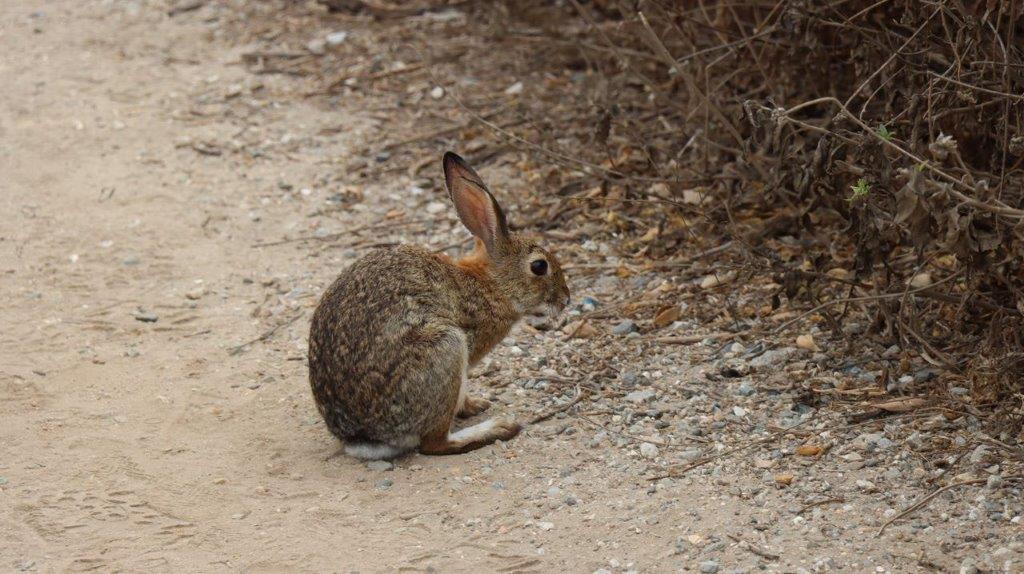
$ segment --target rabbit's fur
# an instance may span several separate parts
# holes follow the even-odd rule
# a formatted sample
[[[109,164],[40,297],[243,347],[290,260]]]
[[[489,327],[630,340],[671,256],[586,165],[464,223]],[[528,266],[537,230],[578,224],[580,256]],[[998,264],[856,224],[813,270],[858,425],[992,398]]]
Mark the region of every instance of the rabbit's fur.
[[[364,459],[390,458],[416,448],[426,454],[457,454],[515,436],[521,427],[513,421],[492,419],[452,434],[451,427],[454,416],[472,416],[490,407],[487,401],[466,395],[467,370],[499,343],[523,314],[532,311],[560,312],[569,302],[569,293],[561,267],[552,254],[524,236],[509,232],[503,212],[478,175],[456,154],[449,152],[442,158],[446,184],[461,221],[477,238],[473,252],[457,261],[414,245],[379,249],[354,262],[325,292],[312,318],[309,345],[310,382],[317,406],[330,431],[344,442],[348,454]]]

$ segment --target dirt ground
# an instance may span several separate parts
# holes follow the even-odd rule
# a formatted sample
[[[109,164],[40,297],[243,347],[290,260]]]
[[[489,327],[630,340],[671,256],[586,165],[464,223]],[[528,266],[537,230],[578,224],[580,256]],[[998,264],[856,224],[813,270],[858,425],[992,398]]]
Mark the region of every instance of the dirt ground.
[[[902,474],[879,474],[914,459],[901,455],[876,457],[870,483],[844,464],[856,459],[822,459],[813,492],[781,487],[771,476],[786,470],[747,452],[737,467],[717,466],[681,478],[650,481],[653,469],[680,461],[669,447],[639,449],[624,424],[602,431],[587,418],[562,415],[528,430],[513,442],[450,458],[407,457],[390,470],[375,470],[344,456],[317,416],[306,381],[305,340],[311,310],[324,286],[367,245],[399,239],[445,245],[465,238],[436,188],[408,193],[412,180],[399,170],[393,180],[361,183],[364,198],[353,208],[325,212],[348,187],[334,165],[384,138],[372,96],[324,102],[302,97],[284,76],[254,76],[238,63],[245,48],[220,39],[202,10],[170,18],[163,3],[53,0],[10,0],[0,3],[0,402],[0,571],[301,572],[439,571],[443,572],[910,571],[985,567],[1018,572],[1023,546],[1016,495],[968,490],[939,497],[917,525],[877,529],[929,489]],[[500,347],[492,368],[474,380],[482,385],[499,370],[508,378],[535,379],[566,356],[588,352],[558,333],[522,328]],[[703,408],[705,357],[687,346],[636,358],[643,377],[686,381],[694,408]],[[288,237],[324,236],[392,221],[397,210],[420,216],[424,208],[437,222],[362,235],[360,245],[322,250],[303,242],[258,246]],[[543,386],[514,385],[483,392],[522,420],[550,403]],[[966,518],[980,497],[1003,506],[1001,518]],[[592,274],[570,279],[575,297],[601,292]],[[499,189],[507,168],[482,170]],[[688,446],[726,450],[694,435]]]

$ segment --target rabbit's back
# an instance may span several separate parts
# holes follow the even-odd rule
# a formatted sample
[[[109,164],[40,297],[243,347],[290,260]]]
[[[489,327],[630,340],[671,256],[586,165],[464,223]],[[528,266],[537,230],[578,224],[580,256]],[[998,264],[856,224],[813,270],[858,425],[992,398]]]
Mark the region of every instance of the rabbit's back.
[[[318,407],[333,433],[345,439],[389,441],[417,432],[425,421],[434,419],[436,406],[447,404],[443,397],[458,390],[451,380],[465,360],[467,339],[458,327],[459,299],[454,296],[459,278],[453,276],[450,265],[425,249],[412,246],[400,246],[372,252],[356,262],[338,277],[325,293],[313,316],[309,341],[310,381]]]

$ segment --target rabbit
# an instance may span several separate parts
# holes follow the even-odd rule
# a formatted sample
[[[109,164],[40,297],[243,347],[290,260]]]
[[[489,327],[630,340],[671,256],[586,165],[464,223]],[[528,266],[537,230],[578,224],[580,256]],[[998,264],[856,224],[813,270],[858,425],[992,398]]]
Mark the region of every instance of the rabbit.
[[[541,312],[557,316],[570,302],[570,293],[557,257],[524,235],[510,232],[503,211],[478,174],[457,154],[447,151],[442,160],[446,186],[460,220],[476,238],[473,251],[457,260],[418,246],[402,245],[372,251],[343,271],[323,295],[312,317],[309,339],[309,379],[316,405],[330,432],[343,441],[346,454],[361,459],[389,459],[416,450],[425,455],[448,455],[465,453],[517,435],[522,427],[511,419],[491,419],[452,433],[453,418],[474,416],[488,409],[489,401],[467,394],[467,371],[501,341],[523,314]]]

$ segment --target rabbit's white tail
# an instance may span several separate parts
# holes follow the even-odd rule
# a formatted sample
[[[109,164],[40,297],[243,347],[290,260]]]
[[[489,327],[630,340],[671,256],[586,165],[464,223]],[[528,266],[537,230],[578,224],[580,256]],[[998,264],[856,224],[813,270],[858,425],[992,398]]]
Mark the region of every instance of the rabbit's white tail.
[[[350,440],[345,443],[344,449],[347,455],[364,460],[371,460],[392,459],[413,449],[417,446],[419,442],[418,438],[410,436],[407,440],[399,441],[399,444],[393,444],[371,441]]]

